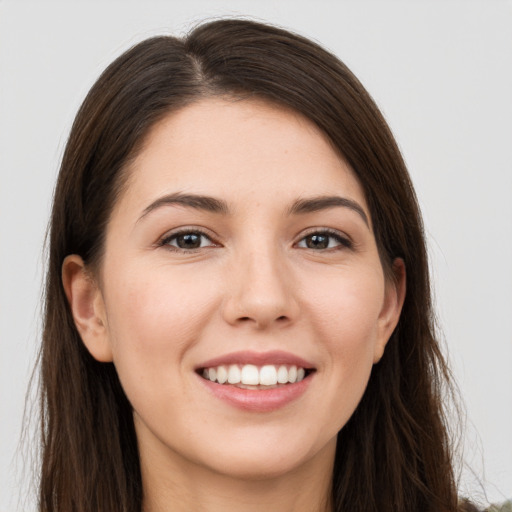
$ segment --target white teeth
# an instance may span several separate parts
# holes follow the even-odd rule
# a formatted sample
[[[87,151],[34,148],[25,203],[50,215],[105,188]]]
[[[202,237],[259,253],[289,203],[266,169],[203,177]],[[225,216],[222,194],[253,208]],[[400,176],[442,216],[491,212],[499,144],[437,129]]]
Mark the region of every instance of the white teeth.
[[[261,367],[252,364],[240,365],[233,364],[228,366],[223,365],[203,369],[202,374],[205,379],[222,384],[226,383],[235,385],[260,386],[265,386],[270,387],[278,384],[282,384],[301,382],[305,377],[306,369],[293,365],[289,366],[283,365],[265,365]]]
[[[288,382],[291,383],[295,383],[297,379],[297,368],[294,364],[294,366],[291,366],[288,371]]]
[[[277,382],[281,384],[286,384],[288,381],[288,370],[285,366],[281,365],[278,370],[277,373]]]
[[[228,374],[227,370],[225,366],[221,366],[217,367],[217,380],[220,384],[224,384],[227,380],[228,378]]]
[[[271,386],[277,384],[277,372],[275,366],[271,365],[266,365],[261,368],[259,380],[261,385]]]
[[[230,365],[228,371],[228,378],[227,380],[229,384],[236,384],[240,383],[241,377],[241,373],[240,368],[236,365]]]
[[[242,366],[241,375],[241,383],[248,385],[256,385],[260,384],[260,378],[258,370],[256,366],[250,364]]]

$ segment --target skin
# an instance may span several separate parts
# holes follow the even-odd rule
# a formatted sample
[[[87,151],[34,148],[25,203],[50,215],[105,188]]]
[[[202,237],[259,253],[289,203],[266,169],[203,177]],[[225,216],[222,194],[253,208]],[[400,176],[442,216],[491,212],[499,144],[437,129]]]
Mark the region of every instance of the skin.
[[[133,409],[140,450],[146,512],[175,511],[330,511],[331,477],[337,434],[355,410],[366,387],[373,364],[378,362],[399,317],[405,293],[405,271],[399,259],[394,264],[395,280],[385,279],[363,191],[352,171],[314,124],[295,113],[258,100],[205,99],[170,115],[154,127],[129,170],[129,180],[115,207],[107,227],[105,252],[99,272],[93,275],[77,254],[67,257],[63,266],[63,282],[78,329],[90,353],[100,361],[113,361]],[[269,412],[244,411],[209,394],[195,369],[202,361],[240,350],[260,351],[283,350],[313,362],[315,371],[304,394],[285,406]],[[178,204],[166,204],[146,210],[163,196],[176,193],[212,196],[225,202],[230,212],[213,212]],[[290,207],[300,199],[335,195],[355,202],[365,214],[343,205],[290,215]],[[171,235],[179,228],[205,232],[200,248],[180,250]],[[311,233],[321,234],[327,229],[335,232],[326,248],[309,247]]]

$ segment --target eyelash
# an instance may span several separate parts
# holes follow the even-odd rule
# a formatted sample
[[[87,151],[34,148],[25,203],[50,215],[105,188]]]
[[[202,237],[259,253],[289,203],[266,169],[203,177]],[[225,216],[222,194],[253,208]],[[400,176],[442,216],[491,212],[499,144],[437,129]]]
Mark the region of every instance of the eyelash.
[[[353,249],[354,245],[352,241],[346,236],[335,230],[329,229],[323,228],[325,229],[316,229],[311,231],[302,237],[299,242],[300,243],[304,241],[309,237],[315,235],[326,236],[335,240],[339,244],[334,247],[328,247],[322,250],[305,247],[304,248],[312,250],[321,252],[326,251],[332,251],[344,249]],[[328,246],[330,243],[328,241]]]
[[[218,245],[212,241],[211,237],[204,232],[198,229],[192,229],[183,229],[166,236],[158,243],[158,247],[165,247],[172,251],[184,253],[192,253],[196,252],[201,249],[208,247],[214,247]],[[178,237],[185,235],[196,235],[201,238],[205,238],[209,240],[212,244],[205,246],[201,246],[196,248],[186,249],[171,245],[170,246],[170,242],[177,239]]]
[[[194,253],[202,249],[210,247],[218,247],[218,245],[214,242],[210,236],[201,230],[197,229],[184,229],[164,237],[157,245],[160,247],[164,247],[172,251],[184,253]],[[338,244],[334,247],[329,247],[330,241],[328,243],[328,247],[321,249],[315,249],[308,247],[300,247],[303,248],[318,252],[333,251],[344,249],[353,249],[354,245],[352,241],[348,237],[344,236],[338,231],[324,228],[311,231],[302,237],[296,245],[297,245],[314,235],[321,236],[326,236],[331,239],[334,239]],[[201,238],[205,238],[211,242],[209,245],[186,249],[171,245],[171,241],[175,241],[178,237],[185,235],[195,235]]]

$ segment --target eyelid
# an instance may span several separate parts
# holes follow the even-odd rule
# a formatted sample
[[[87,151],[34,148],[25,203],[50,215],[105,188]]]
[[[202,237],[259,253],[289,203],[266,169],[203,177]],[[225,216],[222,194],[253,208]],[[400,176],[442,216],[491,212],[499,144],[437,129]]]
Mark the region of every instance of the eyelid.
[[[220,243],[216,241],[216,236],[211,234],[210,230],[197,226],[183,226],[169,231],[160,237],[154,246],[172,248],[172,250],[190,253],[196,251],[210,247],[221,247]],[[322,251],[334,250],[339,247],[344,248],[354,248],[354,243],[350,236],[344,232],[336,229],[324,227],[312,227],[301,233],[299,239],[294,244],[295,247],[307,237],[316,234],[325,235],[333,238],[338,241],[338,246],[324,249]],[[207,246],[191,249],[183,249],[168,243],[182,234],[194,233],[206,238],[212,243]],[[320,252],[322,250],[314,249]]]
[[[184,252],[191,252],[210,247],[218,247],[221,245],[215,240],[215,236],[210,233],[208,229],[196,226],[183,226],[169,231],[159,238],[155,245],[158,247],[164,247],[171,248],[174,250]],[[197,234],[206,238],[212,243],[210,245],[193,249],[183,249],[169,244],[170,241],[181,235],[188,234],[191,233]]]
[[[314,228],[310,228],[301,234],[299,240],[294,244],[296,245],[303,241],[303,240],[309,236],[316,234],[326,235],[333,238],[337,239],[340,247],[349,249],[354,247],[354,243],[350,236],[343,232],[332,228],[320,227],[316,227]],[[322,250],[326,251],[336,249],[336,247],[324,249]],[[311,249],[314,250],[319,251],[321,250],[315,249]]]

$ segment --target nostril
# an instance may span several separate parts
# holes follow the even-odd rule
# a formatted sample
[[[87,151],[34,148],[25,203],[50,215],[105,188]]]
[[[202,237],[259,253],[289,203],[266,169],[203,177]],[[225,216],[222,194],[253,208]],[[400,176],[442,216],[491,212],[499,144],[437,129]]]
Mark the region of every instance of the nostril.
[[[235,320],[239,325],[253,323],[261,328],[268,326],[274,321],[277,325],[283,326],[287,324],[290,320],[290,316],[286,315],[280,315],[275,318],[272,314],[266,315],[261,314],[261,315],[250,316],[252,315],[240,316]]]

